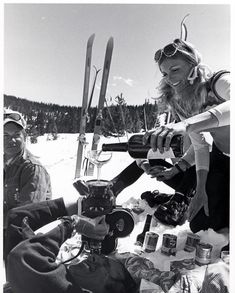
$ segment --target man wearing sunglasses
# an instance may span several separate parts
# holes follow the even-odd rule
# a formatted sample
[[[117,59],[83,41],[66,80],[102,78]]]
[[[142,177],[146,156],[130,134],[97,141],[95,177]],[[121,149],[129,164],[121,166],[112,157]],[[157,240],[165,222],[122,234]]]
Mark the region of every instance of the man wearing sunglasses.
[[[24,205],[33,202],[38,202],[51,199],[51,188],[50,177],[43,165],[26,149],[26,121],[20,113],[6,108],[4,111],[4,183],[4,228],[6,225],[5,220],[9,210],[15,207]]]

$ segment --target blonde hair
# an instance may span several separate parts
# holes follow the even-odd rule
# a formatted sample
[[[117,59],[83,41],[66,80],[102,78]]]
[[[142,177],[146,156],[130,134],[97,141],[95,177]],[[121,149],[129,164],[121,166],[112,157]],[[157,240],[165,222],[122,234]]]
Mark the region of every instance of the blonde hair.
[[[166,58],[171,58],[178,57],[182,58],[191,64],[192,64],[192,69],[188,77],[188,83],[182,92],[180,96],[177,95],[173,87],[168,84],[165,77],[163,77],[159,84],[158,89],[161,99],[163,99],[170,108],[172,112],[173,116],[177,116],[187,118],[193,115],[200,113],[201,107],[205,101],[207,94],[206,86],[207,82],[212,75],[211,71],[206,65],[201,63],[201,56],[197,50],[189,43],[180,39],[173,40],[178,45],[180,49],[176,52],[174,56],[168,57],[163,54],[162,59],[158,62],[159,66]]]

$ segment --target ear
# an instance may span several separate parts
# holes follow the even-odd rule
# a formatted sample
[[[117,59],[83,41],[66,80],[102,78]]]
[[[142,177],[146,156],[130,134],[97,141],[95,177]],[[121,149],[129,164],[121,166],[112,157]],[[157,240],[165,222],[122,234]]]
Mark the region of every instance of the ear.
[[[192,69],[191,69],[187,79],[191,85],[192,84],[193,84],[195,79],[198,77],[198,71],[197,73],[198,69],[197,66],[193,66]]]

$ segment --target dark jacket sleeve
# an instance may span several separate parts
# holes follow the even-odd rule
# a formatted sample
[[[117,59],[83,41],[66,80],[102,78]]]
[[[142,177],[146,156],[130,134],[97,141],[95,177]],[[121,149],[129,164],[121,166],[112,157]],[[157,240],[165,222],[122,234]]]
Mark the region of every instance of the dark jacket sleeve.
[[[34,231],[43,226],[55,220],[59,217],[68,215],[64,204],[63,198],[53,200],[40,202],[38,203],[33,203],[11,209],[7,214],[5,235],[4,236],[4,258],[5,260],[10,251],[14,247],[24,239],[22,233],[22,221],[26,216],[28,219],[28,223],[30,227]]]
[[[72,230],[71,224],[67,222],[62,222],[61,224],[49,232],[43,235],[37,235],[18,244],[10,253],[8,259],[8,266],[7,273],[9,281],[14,292],[21,293],[76,293],[83,292],[81,288],[72,283],[70,276],[65,265],[63,264],[57,264],[55,261],[57,255],[60,247],[65,240],[71,236]]]
[[[115,196],[116,196],[124,189],[132,184],[139,179],[139,178],[144,172],[141,168],[140,169],[134,160],[130,165],[129,165],[120,173],[114,178],[110,181],[113,183],[112,191],[113,190]]]

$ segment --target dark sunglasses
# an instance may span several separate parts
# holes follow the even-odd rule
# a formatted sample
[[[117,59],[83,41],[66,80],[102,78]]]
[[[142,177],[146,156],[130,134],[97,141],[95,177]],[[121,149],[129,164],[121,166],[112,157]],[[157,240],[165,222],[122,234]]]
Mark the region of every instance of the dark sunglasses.
[[[162,53],[163,54],[167,57],[171,57],[175,55],[177,51],[185,52],[183,51],[185,50],[181,50],[179,45],[175,43],[170,43],[172,44],[169,44],[162,49],[157,50],[154,57],[155,62],[158,63],[162,57]]]
[[[10,118],[16,121],[19,121],[23,118],[22,117],[20,114],[16,113],[4,113],[4,119]]]

